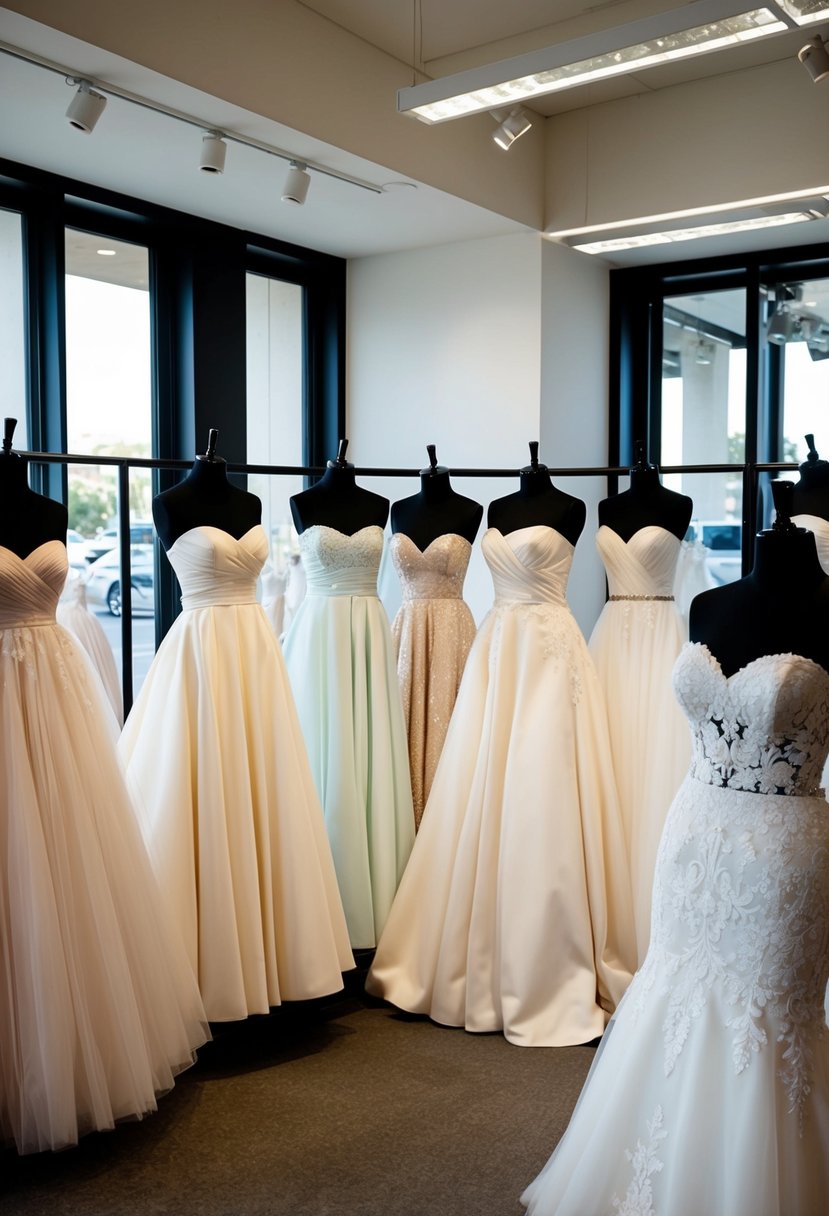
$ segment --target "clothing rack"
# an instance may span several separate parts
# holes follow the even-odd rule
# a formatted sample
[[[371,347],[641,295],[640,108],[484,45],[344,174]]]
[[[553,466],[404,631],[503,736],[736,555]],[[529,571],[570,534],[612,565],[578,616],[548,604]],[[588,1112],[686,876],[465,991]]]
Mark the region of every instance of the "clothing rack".
[[[119,555],[122,587],[131,588],[131,567],[129,515],[129,475],[131,469],[146,469],[167,472],[185,472],[192,468],[193,460],[21,451],[17,453],[32,464],[111,466],[117,470],[118,498]],[[750,564],[758,516],[757,492],[761,474],[797,471],[797,463],[767,463],[747,462],[742,464],[720,463],[685,465],[660,465],[661,474],[732,473],[741,477],[743,483],[742,552],[744,569]],[[133,663],[131,595],[121,593],[122,686],[125,716],[129,711],[133,699],[132,676]],[[228,472],[241,475],[287,476],[317,478],[325,472],[325,467],[305,465],[275,465],[227,462]],[[608,483],[608,494],[618,493],[618,478],[629,474],[627,466],[545,467],[552,478],[605,477]],[[448,468],[452,478],[518,478],[519,466],[506,468]],[[421,468],[380,467],[355,465],[355,475],[365,478],[378,477],[419,478]]]

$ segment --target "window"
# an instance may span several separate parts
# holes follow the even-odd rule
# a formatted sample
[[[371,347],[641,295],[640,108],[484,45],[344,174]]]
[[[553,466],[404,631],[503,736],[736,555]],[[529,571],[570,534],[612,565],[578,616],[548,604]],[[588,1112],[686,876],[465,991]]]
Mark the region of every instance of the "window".
[[[23,263],[22,215],[11,211],[0,210],[0,393],[3,403],[3,416],[17,418],[14,440],[15,447],[25,450],[28,446],[28,425],[26,405],[26,380],[25,305]]]

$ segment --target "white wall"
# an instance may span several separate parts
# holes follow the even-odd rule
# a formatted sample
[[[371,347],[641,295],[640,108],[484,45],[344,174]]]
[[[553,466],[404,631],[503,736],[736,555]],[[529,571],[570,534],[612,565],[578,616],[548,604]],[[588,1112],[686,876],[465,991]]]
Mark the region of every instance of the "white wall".
[[[539,438],[541,459],[552,467],[605,465],[607,456],[607,267],[532,235],[460,243],[407,253],[353,260],[349,265],[348,310],[348,407],[349,455],[358,465],[420,467],[427,463],[426,443],[435,442],[439,461],[451,467],[514,467],[517,475],[504,479],[456,479],[454,487],[483,503],[518,488],[517,470],[528,462],[528,441]],[[581,628],[589,632],[604,601],[604,578],[594,544],[597,501],[607,493],[605,480],[561,479],[557,484],[588,502],[588,522],[578,547],[569,596]],[[465,595],[479,621],[492,601],[491,580],[476,547]],[[418,491],[417,478],[364,482],[395,500]],[[399,601],[394,573],[385,570],[382,585],[387,606],[393,613]]]
[[[551,468],[606,466],[608,447],[608,270],[605,264],[546,240],[542,250],[541,459]],[[596,507],[607,494],[606,478],[562,478],[555,481],[559,487],[587,502],[587,521],[578,544],[568,591],[569,602],[583,630],[588,636],[605,600],[605,579],[594,541],[597,524]]]
[[[421,467],[427,464],[426,443],[436,443],[439,462],[450,467],[518,467],[527,463],[528,441],[539,438],[541,355],[541,239],[535,235],[516,235],[355,260],[349,263],[347,364],[349,456],[359,465]],[[476,546],[466,586],[466,598],[479,621],[492,601],[491,581]],[[454,488],[486,505],[491,498],[514,491],[519,483],[516,479],[455,479]],[[395,500],[418,492],[417,477],[364,483]],[[381,581],[390,612],[397,607],[394,573]]]

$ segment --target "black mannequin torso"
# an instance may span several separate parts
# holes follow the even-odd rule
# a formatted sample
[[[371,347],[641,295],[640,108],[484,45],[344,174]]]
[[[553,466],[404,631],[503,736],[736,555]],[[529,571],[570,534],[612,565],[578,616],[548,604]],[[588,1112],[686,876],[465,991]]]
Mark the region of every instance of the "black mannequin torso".
[[[671,532],[681,540],[686,534],[693,512],[692,498],[663,487],[659,479],[659,471],[656,466],[638,465],[630,469],[630,488],[615,496],[610,497],[599,503],[598,516],[600,525],[608,526],[626,542],[637,532],[646,526],[657,525]]]
[[[291,513],[297,532],[301,534],[313,525],[327,525],[346,535],[352,535],[364,527],[374,525],[384,528],[389,515],[389,500],[356,484],[354,466],[344,460],[347,441],[343,439],[336,462],[330,460],[320,482],[290,498]]]
[[[429,445],[430,467],[421,471],[421,489],[419,493],[393,503],[391,510],[391,526],[394,533],[403,532],[422,552],[439,536],[452,533],[462,537],[472,544],[478,531],[483,514],[483,507],[473,500],[457,493],[451,485],[448,469],[436,464],[434,458],[434,445]]]
[[[806,461],[799,466],[799,479],[794,485],[792,509],[793,515],[808,514],[829,520],[829,462],[820,459],[814,445],[814,438],[811,433],[805,436],[809,451],[809,455]]]
[[[0,545],[24,558],[40,545],[52,540],[66,542],[68,515],[65,505],[33,491],[28,484],[28,462],[11,450],[11,441],[17,419],[6,419],[2,453],[0,451]]]
[[[158,534],[165,549],[169,549],[180,536],[195,527],[206,525],[219,528],[238,539],[261,521],[261,500],[255,495],[236,487],[228,480],[226,462],[220,458],[197,457],[191,470],[181,483],[157,496],[152,502],[152,514]]]
[[[520,470],[520,488],[517,492],[495,500],[489,506],[487,518],[489,526],[496,528],[504,535],[532,525],[546,525],[557,531],[575,546],[586,521],[586,507],[582,501],[558,489],[553,485],[546,466],[537,462],[538,443],[530,442],[531,464]]]
[[[791,653],[812,659],[829,671],[829,581],[819,564],[814,535],[805,529],[787,531],[764,530],[756,539],[755,562],[751,573],[737,582],[703,592],[692,601],[688,631],[692,641],[705,643],[718,661],[724,674],[730,676],[762,655]]]

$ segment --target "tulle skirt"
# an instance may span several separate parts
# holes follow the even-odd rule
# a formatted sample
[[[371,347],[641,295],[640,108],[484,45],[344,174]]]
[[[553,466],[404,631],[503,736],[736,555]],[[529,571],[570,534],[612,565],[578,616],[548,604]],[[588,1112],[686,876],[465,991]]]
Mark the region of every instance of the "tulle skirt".
[[[154,1111],[157,1096],[172,1087],[177,1072],[192,1063],[194,1050],[209,1037],[196,983],[178,935],[166,918],[115,753],[114,724],[98,681],[74,640],[58,624],[0,630],[0,752],[2,756],[0,830],[0,1139],[11,1140],[22,1153],[73,1145],[81,1134]]]

